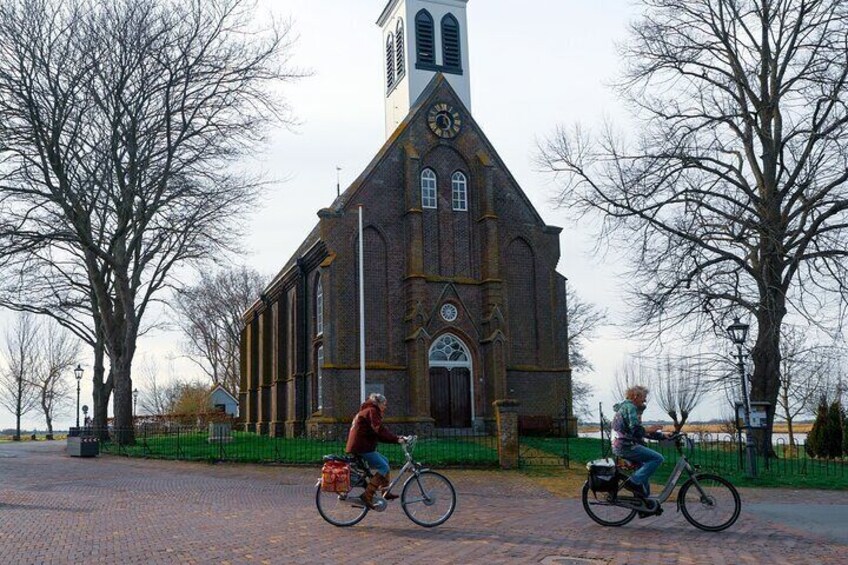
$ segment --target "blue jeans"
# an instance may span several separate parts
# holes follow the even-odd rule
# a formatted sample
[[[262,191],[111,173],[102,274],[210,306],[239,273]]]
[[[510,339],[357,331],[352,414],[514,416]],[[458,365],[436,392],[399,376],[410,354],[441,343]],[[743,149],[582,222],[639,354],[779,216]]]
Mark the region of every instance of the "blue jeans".
[[[616,455],[635,463],[640,463],[641,465],[630,477],[631,482],[644,486],[647,492],[650,492],[650,487],[649,480],[652,475],[664,461],[664,457],[660,453],[641,445],[634,445],[634,446],[616,451]]]
[[[363,459],[365,459],[372,471],[379,473],[384,476],[388,476],[390,471],[388,459],[377,451],[360,454]]]

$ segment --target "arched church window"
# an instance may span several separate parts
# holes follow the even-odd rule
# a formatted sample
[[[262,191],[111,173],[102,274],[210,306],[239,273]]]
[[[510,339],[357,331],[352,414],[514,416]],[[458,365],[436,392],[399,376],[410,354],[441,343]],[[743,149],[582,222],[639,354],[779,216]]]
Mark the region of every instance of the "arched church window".
[[[415,19],[416,37],[417,63],[425,65],[435,65],[435,47],[434,24],[433,18],[427,10],[420,10]]]
[[[421,175],[422,207],[434,209],[437,208],[437,178],[435,172],[430,169],[425,169]]]
[[[395,45],[396,43],[396,73],[398,81],[405,75],[405,54],[404,35],[403,20],[399,20],[397,25]]]
[[[320,273],[316,279],[315,300],[315,318],[316,336],[322,336],[324,329],[324,298],[323,287],[320,275]]]
[[[467,351],[460,341],[452,335],[447,334],[440,337],[433,345],[430,350],[429,359],[432,362],[469,362],[469,357]]]
[[[462,172],[455,172],[452,177],[452,206],[454,211],[468,211],[467,185],[467,180],[465,176]]]
[[[447,14],[441,21],[443,64],[446,70],[461,71],[460,27],[456,18],[452,14]]]
[[[394,38],[392,34],[387,37],[386,52],[386,58],[387,88],[391,89],[395,82],[395,70],[394,47]]]

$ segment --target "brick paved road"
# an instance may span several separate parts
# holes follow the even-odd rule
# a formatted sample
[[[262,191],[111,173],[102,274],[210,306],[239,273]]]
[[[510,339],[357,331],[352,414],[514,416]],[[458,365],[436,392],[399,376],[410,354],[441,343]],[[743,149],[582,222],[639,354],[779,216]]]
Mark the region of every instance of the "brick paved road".
[[[549,563],[553,564],[624,563],[846,563],[847,547],[817,535],[768,522],[744,512],[739,524],[726,533],[710,534],[693,529],[678,513],[669,510],[661,517],[635,521],[623,528],[607,529],[594,525],[584,515],[578,500],[555,497],[521,474],[448,471],[459,491],[459,509],[446,525],[429,531],[410,523],[397,505],[382,514],[371,513],[359,527],[338,530],[320,520],[312,501],[316,470],[131,460],[113,457],[84,460],[65,457],[62,443],[0,445],[0,563],[322,563],[326,562],[373,563]],[[744,499],[759,502],[848,504],[848,493],[819,493],[783,491],[758,491],[743,494]]]

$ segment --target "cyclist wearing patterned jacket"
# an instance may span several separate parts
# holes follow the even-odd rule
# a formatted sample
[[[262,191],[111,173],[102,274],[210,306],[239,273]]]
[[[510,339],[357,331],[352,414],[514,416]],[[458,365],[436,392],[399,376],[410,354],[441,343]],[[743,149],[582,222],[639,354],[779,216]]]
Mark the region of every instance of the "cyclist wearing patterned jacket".
[[[388,403],[386,398],[382,394],[372,393],[369,397],[361,406],[359,411],[354,418],[347,441],[346,451],[351,454],[358,455],[367,461],[370,468],[375,472],[361,497],[364,503],[370,508],[374,508],[373,497],[378,490],[389,485],[389,479],[390,467],[387,458],[377,451],[378,442],[393,443],[403,443],[405,438],[394,435],[383,423],[383,417]],[[386,494],[385,498],[389,500],[396,499],[398,495]]]
[[[641,386],[632,386],[625,392],[626,400],[614,406],[616,412],[612,422],[613,440],[612,444],[613,452],[616,456],[641,465],[622,486],[638,496],[645,497],[650,496],[650,477],[664,461],[664,457],[659,453],[645,446],[645,438],[659,440],[667,438],[660,430],[661,426],[652,426],[646,429],[641,422],[641,415],[645,408],[648,392],[648,388]]]

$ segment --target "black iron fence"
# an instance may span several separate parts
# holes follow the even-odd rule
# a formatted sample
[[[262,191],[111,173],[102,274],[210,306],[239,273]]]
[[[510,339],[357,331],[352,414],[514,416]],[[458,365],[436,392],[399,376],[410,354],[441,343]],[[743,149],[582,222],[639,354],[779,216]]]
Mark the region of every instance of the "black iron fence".
[[[234,430],[225,425],[216,432],[196,426],[141,424],[131,431],[110,429],[102,435],[101,452],[134,457],[183,460],[318,465],[325,454],[344,454],[345,442],[300,437],[296,438],[274,437]],[[792,445],[780,438],[774,445],[774,457],[757,457],[758,474],[766,483],[803,485],[828,487],[831,478],[835,485],[848,485],[848,459],[826,459],[810,457],[803,443]],[[497,437],[468,430],[453,430],[449,433],[419,439],[415,458],[433,466],[452,467],[498,467]],[[523,435],[519,438],[521,449],[521,466],[526,467],[567,467],[580,470],[584,462],[610,455],[609,439],[575,438],[529,435]],[[693,440],[684,450],[690,461],[703,469],[743,480],[746,474],[744,452],[745,442],[733,435],[704,433],[691,436]],[[666,462],[655,477],[663,481],[679,456],[673,442],[650,445],[665,456]],[[379,448],[395,466],[403,463],[401,446],[383,444]],[[134,440],[127,443],[116,440],[134,435]]]
[[[345,442],[301,437],[294,438],[278,437],[238,431],[228,427],[207,428],[179,425],[139,425],[133,430],[131,442],[125,439],[131,436],[124,430],[109,429],[102,444],[102,452],[135,457],[182,460],[288,464],[295,465],[319,465],[324,455],[345,453]],[[462,467],[491,467],[499,465],[496,437],[467,430],[452,430],[449,434],[419,439],[415,453],[416,459],[430,465]],[[380,451],[395,465],[403,464],[403,452],[399,445],[381,444]],[[126,441],[117,441],[121,436]]]
[[[824,458],[814,457],[809,454],[804,441],[797,441],[792,444],[783,438],[778,438],[772,444],[771,455],[766,457],[763,450],[755,445],[757,454],[755,458],[758,481],[763,484],[794,486],[848,487],[848,458]],[[745,456],[746,442],[744,436],[732,434],[719,434],[702,432],[689,434],[690,442],[684,447],[684,453],[691,463],[698,465],[702,470],[717,473],[740,480],[746,480],[748,475]],[[602,439],[592,438],[572,439],[572,448],[569,452],[572,460],[583,461],[610,456],[611,451],[609,436]],[[663,454],[667,461],[657,474],[657,479],[665,479],[679,456],[674,442],[651,442],[648,446]]]

